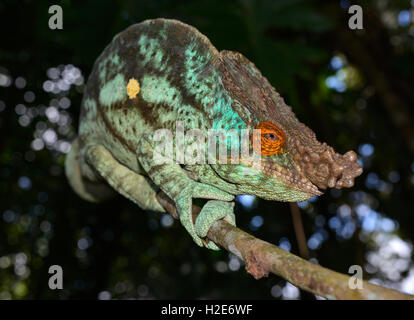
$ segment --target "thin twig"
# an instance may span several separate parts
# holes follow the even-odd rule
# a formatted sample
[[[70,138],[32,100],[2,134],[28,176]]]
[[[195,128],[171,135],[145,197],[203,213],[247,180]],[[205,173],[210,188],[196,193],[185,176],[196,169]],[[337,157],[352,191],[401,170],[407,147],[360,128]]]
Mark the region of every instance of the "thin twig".
[[[289,202],[293,223],[296,237],[298,245],[299,253],[301,257],[307,260],[309,259],[309,251],[307,245],[306,238],[303,226],[301,215],[301,213],[298,206],[296,202]]]

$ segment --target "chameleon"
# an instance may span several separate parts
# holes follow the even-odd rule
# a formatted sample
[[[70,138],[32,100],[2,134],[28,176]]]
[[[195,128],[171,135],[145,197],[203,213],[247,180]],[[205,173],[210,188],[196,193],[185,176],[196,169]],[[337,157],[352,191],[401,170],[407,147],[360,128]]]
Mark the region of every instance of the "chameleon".
[[[119,193],[145,210],[166,212],[157,199],[157,193],[161,190],[174,202],[180,221],[197,245],[215,250],[220,248],[205,236],[215,220],[224,219],[235,226],[234,203],[235,195],[248,194],[268,200],[295,202],[322,195],[327,188],[348,188],[353,186],[354,179],[363,172],[355,152],[349,151],[342,155],[326,144],[318,141],[314,132],[298,120],[290,107],[251,61],[239,53],[225,50],[219,52],[206,37],[195,28],[176,20],[159,18],[132,25],[115,36],[95,62],[82,98],[78,133],[65,160],[65,171],[70,185],[81,198],[93,202],[99,202]],[[210,130],[260,130],[247,147],[260,155],[260,164],[241,160],[237,163],[158,163],[153,159],[157,145],[153,134],[160,129],[169,129],[175,137],[179,120],[185,131],[197,129],[204,133]],[[192,216],[192,204],[195,199],[204,199],[205,203],[194,222]],[[174,148],[179,143],[187,147],[186,141],[174,139]]]

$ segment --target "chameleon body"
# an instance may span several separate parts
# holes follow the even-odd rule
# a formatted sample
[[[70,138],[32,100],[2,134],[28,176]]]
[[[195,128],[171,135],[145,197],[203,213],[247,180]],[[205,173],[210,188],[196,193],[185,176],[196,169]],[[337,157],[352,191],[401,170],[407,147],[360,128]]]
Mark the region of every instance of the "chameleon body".
[[[351,187],[355,177],[362,173],[353,150],[341,156],[325,143],[320,143],[312,130],[300,122],[289,107],[252,62],[237,52],[224,51],[218,52],[206,37],[194,28],[175,20],[155,19],[133,25],[117,35],[96,61],[86,87],[82,102],[78,137],[73,143],[65,165],[67,177],[74,190],[83,198],[90,201],[101,201],[117,191],[144,209],[165,212],[155,197],[160,188],[174,201],[182,223],[198,245],[218,249],[214,243],[203,240],[210,226],[215,220],[223,218],[234,224],[233,201],[236,194],[251,194],[265,199],[283,201],[302,201],[321,194],[328,187]],[[206,132],[210,129],[237,130],[262,128],[262,156],[260,166],[241,161],[237,164],[224,163],[202,164],[155,163],[153,157],[155,146],[153,135],[156,129],[170,129],[174,135],[178,121],[182,121],[185,131],[196,129]],[[195,222],[191,219],[191,205],[194,198],[208,199]],[[272,147],[275,141],[279,149],[273,151]]]

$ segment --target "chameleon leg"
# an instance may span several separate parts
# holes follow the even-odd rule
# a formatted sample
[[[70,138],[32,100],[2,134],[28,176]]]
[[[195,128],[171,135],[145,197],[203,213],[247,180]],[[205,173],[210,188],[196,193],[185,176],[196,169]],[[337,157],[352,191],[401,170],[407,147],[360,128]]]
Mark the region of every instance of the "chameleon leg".
[[[100,145],[94,145],[87,148],[85,155],[87,162],[98,171],[98,172],[108,183],[112,187],[124,196],[135,203],[144,210],[150,210],[160,212],[165,212],[164,208],[159,203],[156,197],[156,188],[148,178],[136,173],[118,162],[106,148]]]
[[[219,205],[216,203],[234,200],[234,196],[213,186],[194,181],[188,175],[178,164],[173,162],[161,164],[157,164],[154,159],[154,148],[153,141],[149,135],[144,135],[139,141],[137,149],[137,155],[141,165],[155,184],[169,196],[175,203],[182,224],[199,246],[203,246],[204,243],[197,233],[192,217],[192,199],[199,198],[217,200],[212,203],[208,202],[205,206],[207,210],[202,209],[197,219],[197,225],[202,235],[207,228],[206,233],[213,222],[226,216],[230,216],[229,221],[234,223],[234,217],[233,212],[228,212],[231,206]],[[219,249],[214,243],[210,242],[205,246],[212,249]],[[217,210],[226,208],[226,211],[215,212]]]

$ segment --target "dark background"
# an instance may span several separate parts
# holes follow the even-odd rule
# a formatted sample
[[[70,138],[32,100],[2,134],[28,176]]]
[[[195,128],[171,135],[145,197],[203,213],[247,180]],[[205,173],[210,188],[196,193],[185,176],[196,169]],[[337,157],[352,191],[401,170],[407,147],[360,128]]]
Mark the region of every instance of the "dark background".
[[[67,183],[63,168],[64,158],[77,129],[80,103],[85,82],[97,57],[116,34],[132,24],[153,17],[175,18],[198,28],[218,48],[239,51],[252,60],[292,107],[299,119],[314,130],[321,141],[326,141],[342,154],[351,148],[357,152],[364,171],[353,188],[341,191],[331,190],[317,199],[299,204],[311,259],[329,268],[346,274],[351,265],[358,264],[364,268],[364,278],[414,294],[414,271],[412,247],[414,236],[414,218],[412,200],[414,193],[414,126],[413,121],[414,85],[414,1],[359,1],[364,11],[363,30],[348,29],[348,1],[259,0],[221,1],[217,0],[199,1],[67,1],[1,0],[0,8],[0,299],[68,299],[149,298],[316,299],[313,295],[305,293],[273,275],[257,281],[245,272],[243,264],[224,250],[215,252],[197,247],[179,223],[166,216],[144,212],[122,197],[101,205],[88,203],[76,196]],[[236,207],[238,227],[299,255],[289,204],[240,197]],[[48,289],[49,265],[61,265],[64,273],[64,290]],[[50,30],[48,8],[53,3],[63,7],[63,30]]]

